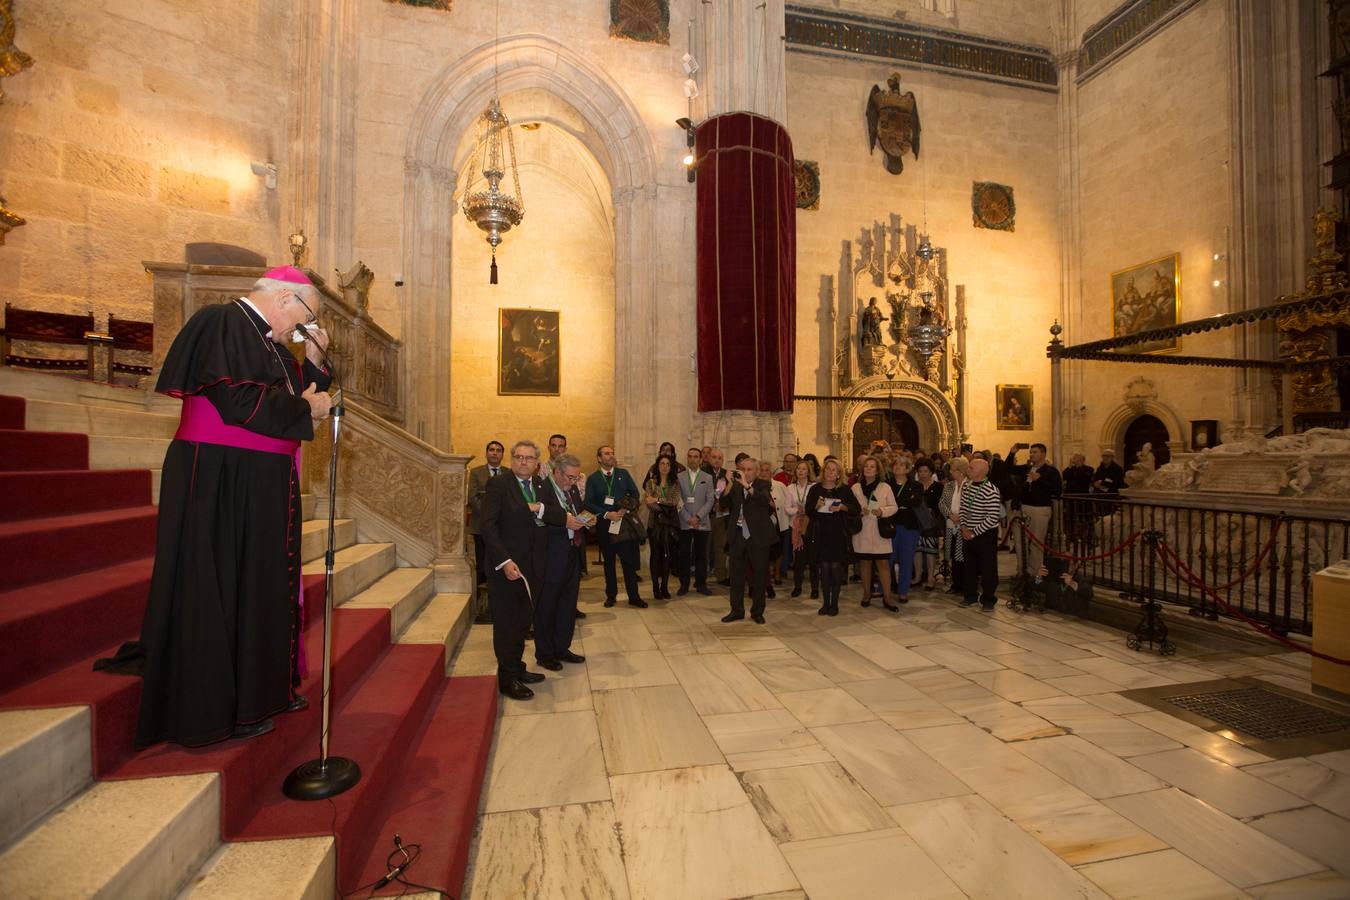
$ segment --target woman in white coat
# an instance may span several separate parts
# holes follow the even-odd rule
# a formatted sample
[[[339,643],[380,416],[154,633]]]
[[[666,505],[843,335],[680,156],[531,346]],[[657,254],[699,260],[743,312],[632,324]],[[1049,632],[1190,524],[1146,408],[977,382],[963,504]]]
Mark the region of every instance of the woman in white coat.
[[[858,560],[863,589],[862,607],[869,607],[871,603],[873,571],[881,583],[883,606],[887,611],[898,612],[899,608],[893,601],[889,560],[892,552],[893,518],[898,508],[892,489],[881,477],[881,463],[874,457],[868,456],[862,464],[861,476],[852,490],[861,507],[862,528],[852,539],[854,553]]]

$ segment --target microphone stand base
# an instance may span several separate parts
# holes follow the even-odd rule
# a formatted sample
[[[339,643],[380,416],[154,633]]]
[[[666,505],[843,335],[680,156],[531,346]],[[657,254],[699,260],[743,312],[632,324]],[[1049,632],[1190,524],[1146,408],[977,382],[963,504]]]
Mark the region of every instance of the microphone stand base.
[[[283,786],[284,795],[293,800],[308,801],[321,800],[341,794],[357,784],[362,776],[356,761],[342,757],[330,756],[326,760],[314,759],[301,764],[288,775]]]

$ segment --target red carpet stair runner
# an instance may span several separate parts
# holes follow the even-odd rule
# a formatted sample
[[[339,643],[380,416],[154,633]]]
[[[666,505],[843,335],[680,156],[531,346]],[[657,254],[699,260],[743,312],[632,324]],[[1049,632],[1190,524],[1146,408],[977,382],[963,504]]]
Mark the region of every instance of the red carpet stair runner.
[[[420,842],[423,853],[406,877],[456,896],[460,894],[497,712],[494,678],[445,678],[445,647],[440,644],[391,644],[390,609],[339,608],[334,615],[333,695],[335,708],[331,753],[356,759],[364,775],[356,788],[329,802],[299,803],[285,799],[279,787],[295,765],[318,755],[323,575],[306,575],[308,653],[312,671],[303,688],[310,709],[276,716],[276,731],[261,738],[190,750],[164,744],[136,754],[133,737],[141,684],[139,679],[93,672],[91,663],[137,635],[151,571],[156,517],[149,471],[88,470],[88,435],[28,432],[23,399],[0,397],[0,710],[88,706],[93,777],[102,781],[220,772],[220,838],[232,842],[337,834],[337,887],[346,894],[382,876],[396,830],[406,843]],[[40,831],[40,824],[24,835],[0,833],[0,882],[4,882],[5,860]],[[201,860],[164,887],[171,897],[191,881]],[[131,890],[138,897],[155,895],[148,885]],[[400,884],[380,893],[397,894]]]

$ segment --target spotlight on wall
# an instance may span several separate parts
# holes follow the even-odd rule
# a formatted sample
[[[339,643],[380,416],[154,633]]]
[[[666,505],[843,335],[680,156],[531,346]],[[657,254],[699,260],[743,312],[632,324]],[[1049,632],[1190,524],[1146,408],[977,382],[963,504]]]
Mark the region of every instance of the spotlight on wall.
[[[272,162],[255,162],[250,163],[251,170],[254,175],[263,178],[265,187],[270,190],[275,190],[277,187],[278,166]]]
[[[696,81],[692,78],[688,78],[683,83],[683,91],[687,99],[691,100],[699,97],[699,89]]]
[[[676,124],[685,132],[687,151],[681,162],[687,168],[687,179],[689,183],[695,183],[695,168],[696,158],[694,152],[696,137],[696,130],[690,117],[682,117],[676,120]]]
[[[699,71],[700,65],[696,58],[690,53],[686,52],[681,59],[683,69],[686,74],[691,77]]]

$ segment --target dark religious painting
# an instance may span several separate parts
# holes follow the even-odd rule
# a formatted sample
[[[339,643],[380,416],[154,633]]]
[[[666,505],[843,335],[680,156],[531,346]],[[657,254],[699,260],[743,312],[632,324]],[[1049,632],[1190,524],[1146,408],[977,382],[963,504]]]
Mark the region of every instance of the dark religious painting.
[[[1034,422],[1033,413],[1033,388],[1028,385],[996,385],[996,409],[998,430],[1032,430]]]
[[[1179,253],[1167,256],[1112,273],[1111,284],[1113,336],[1126,336],[1149,330],[1171,326],[1179,323],[1181,298],[1180,290]],[[1173,337],[1123,348],[1122,352],[1141,353],[1178,350],[1180,339]]]
[[[560,354],[559,311],[528,309],[499,309],[499,368],[498,391],[499,395],[560,395]]]
[[[438,9],[447,11],[451,10],[453,0],[388,0],[386,1],[411,6]]]
[[[794,174],[796,189],[796,208],[807,210],[819,210],[820,186],[819,164],[814,161],[794,160]]]
[[[1198,452],[1216,446],[1222,442],[1219,437],[1217,420],[1191,420],[1191,450]]]
[[[669,43],[670,37],[669,29],[670,9],[668,0],[610,0],[611,36],[642,42]]]
[[[974,227],[1015,232],[1015,216],[1016,210],[1012,186],[988,182],[974,182],[972,193],[972,205],[973,223]]]
[[[896,72],[889,77],[887,92],[874,84],[867,102],[866,115],[869,140],[869,152],[874,152],[877,145],[882,145],[885,169],[892,174],[899,175],[903,170],[903,156],[911,151],[916,160],[919,154],[921,129],[916,99],[912,91],[900,92],[900,74]]]

